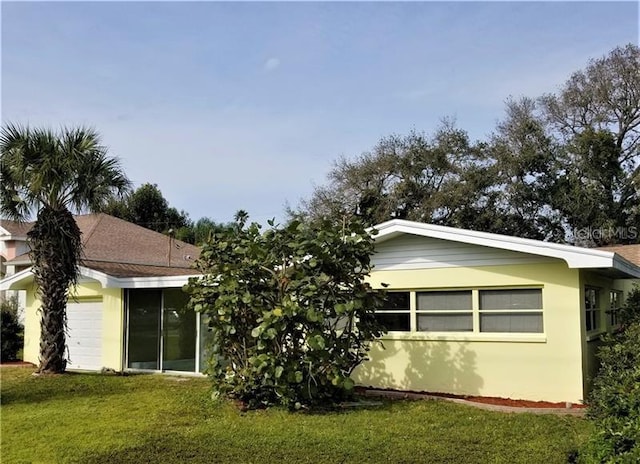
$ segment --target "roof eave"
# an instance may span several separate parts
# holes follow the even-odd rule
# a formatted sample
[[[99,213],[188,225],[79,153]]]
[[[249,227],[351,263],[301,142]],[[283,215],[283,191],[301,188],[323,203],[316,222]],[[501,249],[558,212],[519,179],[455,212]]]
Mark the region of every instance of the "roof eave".
[[[632,278],[636,278],[640,279],[640,267],[629,261],[623,257],[615,253],[613,260],[613,268],[622,272],[628,275]]]
[[[26,284],[31,282],[34,277],[30,267],[29,269],[24,270],[6,277],[0,281],[0,291],[13,290],[20,290],[26,288]]]
[[[597,250],[516,237],[429,224],[418,223],[404,220],[396,219],[379,224],[370,229],[378,232],[374,237],[375,242],[382,242],[403,234],[415,235],[507,250],[564,260],[570,268],[609,268],[618,269],[631,276],[636,276],[640,272],[640,268],[622,258],[614,252]]]
[[[129,289],[136,288],[178,288],[186,285],[191,277],[200,277],[196,275],[163,276],[155,277],[116,277],[80,265],[80,276],[99,282],[102,288],[125,288]],[[34,278],[32,267],[0,280],[0,290],[25,290]]]

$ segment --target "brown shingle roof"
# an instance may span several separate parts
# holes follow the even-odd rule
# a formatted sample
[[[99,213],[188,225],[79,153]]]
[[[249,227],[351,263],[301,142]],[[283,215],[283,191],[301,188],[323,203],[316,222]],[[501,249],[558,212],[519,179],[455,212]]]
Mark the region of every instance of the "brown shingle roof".
[[[197,273],[191,267],[201,251],[195,246],[117,218],[102,213],[76,216],[76,221],[81,231],[84,250],[82,265],[118,277],[186,275]],[[27,260],[29,255],[21,255],[11,261],[20,262]]]
[[[89,261],[85,260],[82,264],[86,267],[116,277],[152,277],[175,276],[192,275],[201,274],[196,269],[160,266],[154,266],[134,264],[119,263],[115,263],[100,261]]]
[[[627,260],[635,264],[640,266],[640,244],[634,244],[630,245],[616,245],[603,247],[599,248],[605,251],[610,251],[614,252],[618,254]]]
[[[18,237],[26,237],[27,232],[30,230],[33,224],[32,222],[19,222],[0,218],[0,226],[7,231],[10,235]]]

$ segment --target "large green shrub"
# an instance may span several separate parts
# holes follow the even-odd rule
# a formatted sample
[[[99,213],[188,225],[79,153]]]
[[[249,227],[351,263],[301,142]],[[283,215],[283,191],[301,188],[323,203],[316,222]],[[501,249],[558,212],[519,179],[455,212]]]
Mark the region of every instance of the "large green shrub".
[[[330,403],[342,399],[352,391],[354,384],[350,377],[353,369],[365,360],[370,342],[380,336],[383,330],[374,317],[374,311],[382,302],[382,296],[362,280],[370,273],[373,242],[371,237],[358,222],[345,223],[342,228],[336,228],[328,222],[319,222],[312,225],[294,221],[283,227],[273,225],[263,234],[255,223],[245,227],[245,217],[241,215],[235,228],[216,232],[202,250],[198,265],[204,277],[192,279],[185,289],[191,296],[191,306],[208,317],[211,341],[208,373],[216,391],[252,407],[280,404],[293,408],[309,405]]]
[[[595,424],[595,432],[582,456],[583,462],[594,463],[640,463],[640,288],[636,287],[629,297],[621,314],[622,330],[609,338],[599,352],[601,366],[588,401],[588,416]]]
[[[18,360],[18,352],[23,348],[23,326],[20,324],[18,316],[18,301],[17,297],[12,297],[0,303],[1,329],[0,337],[1,343],[1,351],[0,358],[2,362]]]

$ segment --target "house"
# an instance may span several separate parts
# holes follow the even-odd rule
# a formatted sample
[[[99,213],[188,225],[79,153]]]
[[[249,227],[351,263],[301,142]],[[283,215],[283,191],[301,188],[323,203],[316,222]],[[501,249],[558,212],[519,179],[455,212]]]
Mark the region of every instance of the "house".
[[[354,376],[360,384],[381,388],[577,403],[583,401],[598,367],[595,356],[602,335],[616,326],[615,309],[623,303],[634,279],[640,279],[640,262],[633,263],[614,251],[589,249],[500,235],[398,220],[393,220],[379,225],[371,284],[375,287],[389,286],[388,304],[378,314],[391,330],[383,337],[384,348],[375,345],[370,353],[371,361],[358,368]]]
[[[80,268],[81,277],[67,305],[68,331],[68,369],[97,370],[105,368],[121,371],[125,369],[144,369],[178,371],[197,371],[199,363],[197,339],[199,315],[185,309],[187,298],[181,288],[196,271],[192,267],[199,254],[197,247],[105,214],[76,216],[76,221],[82,233],[84,253]],[[40,326],[35,286],[30,268],[3,279],[0,289],[8,290],[21,289],[26,290],[24,360],[38,364]],[[27,253],[7,261],[7,266],[29,266],[30,260]]]
[[[634,263],[616,251],[583,248],[393,219],[377,226],[375,267],[369,279],[373,287],[389,286],[386,304],[377,314],[390,330],[379,345],[373,344],[369,360],[353,373],[358,384],[380,388],[503,397],[518,399],[582,402],[597,367],[595,352],[602,335],[616,326],[615,308],[620,306],[634,281],[640,278],[640,262]],[[95,370],[105,367],[117,370],[187,372],[202,372],[207,320],[201,315],[185,310],[186,298],[179,288],[196,272],[190,267],[199,249],[106,215],[78,216],[85,246],[81,280],[69,305],[69,368]],[[0,289],[24,288],[28,290],[24,358],[35,363],[38,357],[39,325],[31,271],[25,270],[1,281]]]
[[[28,265],[23,267],[19,265],[6,265],[7,261],[11,261],[17,256],[28,252],[27,237],[27,233],[31,227],[32,223],[22,223],[14,221],[1,219],[0,222],[0,280],[6,277],[14,274],[30,266]],[[24,316],[23,311],[25,304],[26,295],[24,291],[11,290],[13,291],[0,291],[0,302],[12,297],[18,297],[19,317],[22,320]]]

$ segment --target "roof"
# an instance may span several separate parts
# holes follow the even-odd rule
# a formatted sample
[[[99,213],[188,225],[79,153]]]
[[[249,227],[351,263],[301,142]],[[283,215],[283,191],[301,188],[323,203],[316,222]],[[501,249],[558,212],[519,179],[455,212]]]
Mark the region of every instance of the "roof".
[[[548,257],[564,260],[570,268],[589,268],[601,271],[614,278],[640,278],[640,266],[611,250],[592,249],[503,235],[421,223],[397,219],[393,219],[373,227],[379,233],[373,237],[376,242],[383,242],[404,234],[408,234],[452,241],[463,243]]]
[[[600,250],[614,252],[634,264],[640,266],[640,244],[632,244],[630,245],[617,245],[602,247],[599,248]]]
[[[5,232],[0,234],[1,235],[8,235],[10,239],[26,239],[27,232],[30,230],[33,224],[32,222],[21,222],[4,219],[0,219],[0,232]]]
[[[196,273],[192,267],[200,252],[198,247],[112,216],[102,213],[75,216],[75,220],[81,230],[84,252],[81,264],[85,267],[119,277],[135,277],[189,275]],[[8,262],[15,264],[30,264],[29,254],[23,254]]]

